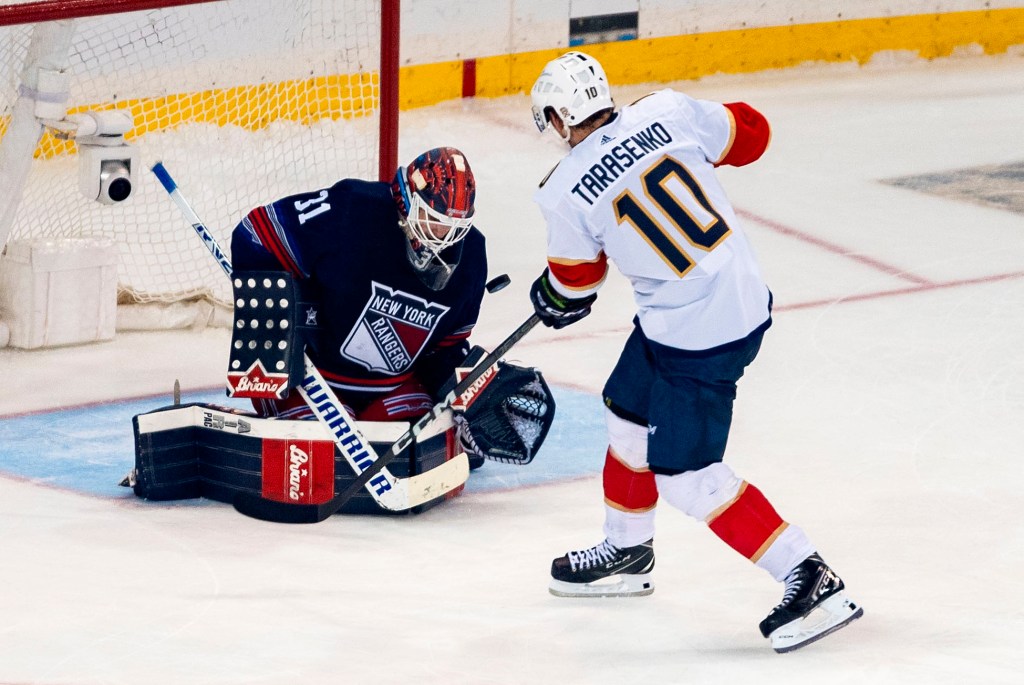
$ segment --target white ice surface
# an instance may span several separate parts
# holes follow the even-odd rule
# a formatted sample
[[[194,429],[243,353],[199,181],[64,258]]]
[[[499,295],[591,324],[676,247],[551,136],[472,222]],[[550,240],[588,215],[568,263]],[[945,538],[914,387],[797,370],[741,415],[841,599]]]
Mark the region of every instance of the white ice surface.
[[[469,494],[411,519],[337,517],[316,526],[282,526],[246,519],[224,504],[163,504],[85,496],[4,474],[0,445],[0,681],[3,685],[393,683],[1017,683],[1024,672],[1024,328],[1024,216],[884,185],[878,179],[1024,159],[1024,56],[809,68],[675,84],[693,95],[724,101],[746,100],[774,123],[773,147],[755,166],[721,171],[727,190],[744,219],[776,297],[776,321],[740,388],[727,462],[769,496],[784,517],[805,529],[866,610],[863,620],[794,655],[776,656],[757,632],[757,623],[782,595],[778,585],[718,541],[706,528],[664,505],[658,516],[656,592],[646,599],[577,601],[554,598],[545,590],[551,557],[601,540],[602,505],[600,476],[501,492]],[[544,232],[530,193],[563,151],[555,136],[537,136],[525,97],[448,103],[402,115],[401,159],[438,144],[464,149],[477,174],[480,224],[488,235],[492,273],[509,272],[513,285],[489,299],[474,341],[492,346],[530,313],[526,290],[543,265]],[[40,352],[0,351],[0,415],[155,393],[168,393],[174,377],[187,389],[218,386],[225,366],[227,333],[122,334],[115,342]],[[550,382],[598,393],[629,328],[633,307],[622,278],[611,276],[591,317],[566,331],[537,330],[516,348],[513,358],[542,367]],[[615,93],[625,103],[648,89],[630,86]]]

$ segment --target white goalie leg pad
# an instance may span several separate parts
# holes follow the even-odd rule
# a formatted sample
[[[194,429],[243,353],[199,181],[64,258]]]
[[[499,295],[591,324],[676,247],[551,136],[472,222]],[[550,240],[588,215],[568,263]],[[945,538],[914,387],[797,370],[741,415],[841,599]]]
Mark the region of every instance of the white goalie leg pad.
[[[863,615],[863,609],[847,597],[844,592],[839,592],[823,602],[805,617],[790,622],[773,631],[769,637],[770,643],[774,651],[781,653],[793,651],[816,641],[842,628]]]
[[[614,457],[633,472],[644,472],[648,471],[647,452],[647,427],[624,420],[605,408],[605,416],[610,449]],[[606,502],[604,530],[605,537],[612,544],[620,548],[636,546],[653,538],[655,530],[655,507],[645,511],[625,511]]]
[[[716,510],[734,499],[738,493],[743,481],[736,476],[729,466],[723,463],[716,463],[699,470],[670,475],[664,474],[655,474],[659,495],[671,505],[690,516],[703,522]]]

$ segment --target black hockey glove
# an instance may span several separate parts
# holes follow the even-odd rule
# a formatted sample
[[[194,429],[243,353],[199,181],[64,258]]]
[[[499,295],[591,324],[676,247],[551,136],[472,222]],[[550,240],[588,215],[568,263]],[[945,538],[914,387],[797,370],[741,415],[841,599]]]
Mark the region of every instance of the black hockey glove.
[[[455,414],[454,420],[458,428],[460,447],[469,457],[471,468],[479,467],[487,459],[503,463],[525,465],[531,462],[544,441],[555,415],[555,401],[539,369],[521,367],[499,361],[497,373],[472,397],[469,390],[459,399],[470,404],[464,411]]]
[[[546,268],[539,278],[535,280],[531,288],[530,295],[531,301],[537,314],[545,325],[557,329],[563,328],[584,318],[591,313],[591,306],[597,298],[596,293],[582,298],[566,298],[554,290],[550,282],[548,270]]]

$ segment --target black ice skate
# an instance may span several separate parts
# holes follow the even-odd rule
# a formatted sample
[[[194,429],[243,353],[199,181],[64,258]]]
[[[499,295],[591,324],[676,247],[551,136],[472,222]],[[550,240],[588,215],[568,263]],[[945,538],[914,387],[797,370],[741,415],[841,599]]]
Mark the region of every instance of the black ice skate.
[[[607,541],[586,550],[568,552],[565,556],[553,560],[551,571],[552,579],[548,590],[554,595],[562,597],[612,597],[649,595],[655,590],[650,575],[654,565],[653,539],[639,545],[625,548],[617,548]]]
[[[779,653],[792,651],[817,640],[843,627],[863,615],[863,609],[845,596],[843,582],[825,563],[816,552],[802,562],[785,579],[784,598],[759,625],[762,635],[770,639],[773,649]]]

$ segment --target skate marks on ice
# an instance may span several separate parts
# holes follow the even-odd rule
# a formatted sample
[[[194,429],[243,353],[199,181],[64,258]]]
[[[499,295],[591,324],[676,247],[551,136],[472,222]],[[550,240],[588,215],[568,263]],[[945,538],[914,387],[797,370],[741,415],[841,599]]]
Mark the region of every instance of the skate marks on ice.
[[[1024,214],[1024,160],[1007,164],[995,165],[988,165],[942,172],[908,176],[882,180],[887,184],[943,197]]]

